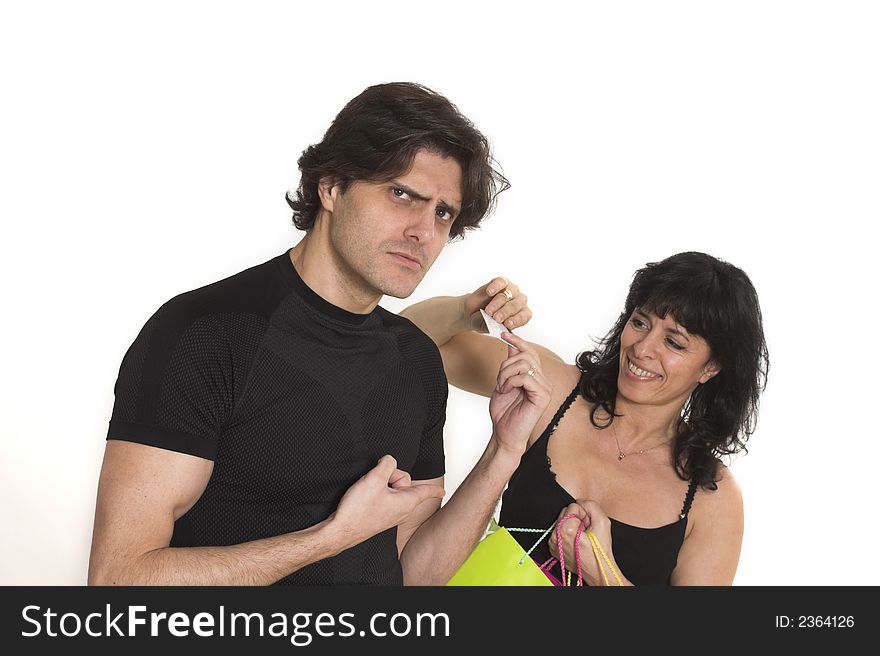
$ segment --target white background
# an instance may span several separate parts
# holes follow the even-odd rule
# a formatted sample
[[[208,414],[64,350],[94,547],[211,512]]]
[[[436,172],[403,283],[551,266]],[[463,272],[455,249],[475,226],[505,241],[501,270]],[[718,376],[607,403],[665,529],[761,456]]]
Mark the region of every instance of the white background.
[[[299,179],[295,161],[305,146],[318,140],[343,104],[371,83],[419,80],[445,94],[488,135],[512,187],[481,231],[448,247],[411,300],[384,302],[393,311],[431,295],[468,292],[498,273],[512,277],[528,294],[536,317],[520,334],[550,347],[569,360],[605,332],[620,310],[632,273],[641,265],[684,250],[704,250],[745,268],[760,294],[772,364],[758,430],[732,468],[746,499],[746,530],[737,584],[878,584],[875,469],[878,354],[874,226],[880,216],[880,48],[878,11],[871,2],[646,2],[642,3],[338,2],[328,3],[261,2],[5,3],[0,14],[0,157],[3,317],[0,327],[0,584],[84,584],[97,480],[120,360],[146,319],[168,298],[275,257],[299,239],[282,194]],[[489,428],[486,400],[452,390],[446,435],[450,492],[483,449]]]

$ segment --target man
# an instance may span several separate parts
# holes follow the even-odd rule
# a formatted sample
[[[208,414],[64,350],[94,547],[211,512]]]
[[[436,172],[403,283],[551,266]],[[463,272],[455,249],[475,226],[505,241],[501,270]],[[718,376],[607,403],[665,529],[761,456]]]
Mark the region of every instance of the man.
[[[370,87],[343,108],[320,143],[307,149],[298,162],[303,176],[292,205],[295,226],[308,232],[295,248],[259,266],[170,300],[148,321],[122,361],[99,486],[89,577],[91,584],[443,584],[477,540],[525,446],[530,431],[549,400],[548,387],[527,344],[513,337],[521,351],[503,376],[490,408],[495,430],[479,463],[442,510],[444,459],[442,441],[447,385],[437,347],[413,324],[378,307],[382,294],[409,297],[449,239],[480,223],[507,181],[492,169],[487,140],[447,99],[417,84],[389,84]]]

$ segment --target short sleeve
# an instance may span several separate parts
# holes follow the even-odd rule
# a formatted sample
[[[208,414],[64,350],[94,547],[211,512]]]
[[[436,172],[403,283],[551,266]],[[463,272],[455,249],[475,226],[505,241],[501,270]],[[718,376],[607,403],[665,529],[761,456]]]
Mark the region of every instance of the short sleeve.
[[[232,408],[231,375],[231,357],[217,317],[211,314],[200,316],[188,309],[184,295],[165,304],[145,325],[124,356],[114,390],[115,398],[107,438],[144,444],[213,460],[216,454],[218,435]]]
[[[439,351],[431,341],[426,347],[427,353],[420,367],[422,383],[427,398],[428,418],[421,436],[419,452],[411,473],[412,480],[426,480],[440,477],[445,474],[445,458],[443,436],[443,430],[445,423],[448,392],[448,385]]]

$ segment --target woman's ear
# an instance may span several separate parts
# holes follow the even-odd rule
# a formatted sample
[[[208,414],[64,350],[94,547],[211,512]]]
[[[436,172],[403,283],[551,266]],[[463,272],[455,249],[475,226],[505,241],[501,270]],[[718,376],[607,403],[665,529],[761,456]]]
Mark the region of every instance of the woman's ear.
[[[716,360],[711,360],[703,367],[703,372],[699,380],[699,384],[704,384],[710,380],[720,372],[721,368],[720,364]]]

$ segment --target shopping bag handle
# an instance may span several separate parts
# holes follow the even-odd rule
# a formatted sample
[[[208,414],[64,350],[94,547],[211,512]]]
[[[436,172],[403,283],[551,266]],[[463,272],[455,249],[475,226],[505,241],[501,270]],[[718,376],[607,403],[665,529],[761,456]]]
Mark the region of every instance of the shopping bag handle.
[[[557,531],[557,547],[560,558],[558,559],[551,557],[539,567],[547,573],[559,562],[561,570],[562,579],[561,584],[565,585],[565,573],[563,542],[561,532],[562,523],[572,518],[578,518],[579,524],[575,538],[575,563],[578,574],[577,586],[583,586],[583,573],[580,556],[580,538],[585,532],[590,541],[593,553],[605,585],[610,585],[602,560],[613,575],[618,586],[622,586],[623,582],[601,545],[598,539],[574,513],[570,513],[562,517],[545,529],[517,528],[507,528],[507,532],[541,532],[541,536],[537,540],[518,562],[521,566],[524,561],[555,527]]]
[[[562,546],[561,526],[563,522],[571,518],[578,518],[574,513],[563,516],[545,529],[505,527],[508,532],[540,532],[541,536],[537,539],[519,560],[517,564],[522,565],[526,558],[531,556],[532,551],[542,542],[553,529],[557,528],[557,546],[560,557],[560,561],[552,557],[543,563],[540,568],[548,573],[559,561],[561,565],[561,574],[563,578],[563,586],[565,577],[564,556]],[[582,586],[583,579],[580,561],[579,544],[580,537],[587,528],[581,520],[577,530],[575,546],[575,556],[578,573],[578,586]]]
[[[578,526],[575,538],[575,563],[578,576],[577,587],[583,586],[583,580],[579,549],[580,539],[586,527],[582,520],[574,513],[570,513],[559,519],[556,525],[557,533],[557,548],[559,555],[560,566],[563,577],[565,576],[565,565],[562,533],[561,535],[562,524],[569,519],[574,518],[578,519]]]
[[[532,552],[544,539],[552,530],[556,525],[556,521],[546,529],[522,528],[515,528],[505,527],[508,532],[524,532],[541,533],[541,535],[538,539],[525,553],[517,563],[522,566],[526,558],[530,556]]]

